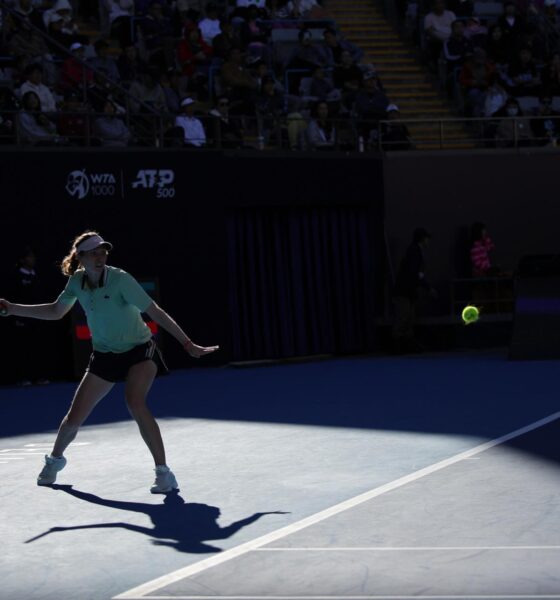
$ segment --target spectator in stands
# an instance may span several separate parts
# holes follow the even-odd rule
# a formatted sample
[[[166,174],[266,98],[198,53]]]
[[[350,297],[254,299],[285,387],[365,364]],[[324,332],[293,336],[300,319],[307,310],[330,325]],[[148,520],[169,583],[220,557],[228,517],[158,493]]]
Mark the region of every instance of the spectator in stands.
[[[165,95],[167,110],[170,113],[177,114],[180,110],[181,96],[180,73],[171,68],[167,73],[162,74],[160,77],[160,84]]]
[[[472,277],[477,278],[481,278],[491,276],[495,271],[492,267],[491,260],[489,254],[495,247],[487,231],[486,225],[481,222],[475,222],[471,228],[471,237],[472,243],[470,253]]]
[[[421,292],[427,293],[433,298],[437,298],[437,293],[427,281],[424,251],[428,248],[431,236],[424,228],[418,227],[413,234],[413,239],[399,267],[394,288],[394,318],[392,334],[394,352],[398,354],[406,352],[421,352],[422,348],[415,338],[414,327],[416,315],[416,307]]]
[[[410,137],[410,133],[406,124],[399,122],[401,118],[399,109],[395,104],[391,104],[387,107],[386,118],[390,123],[384,122],[381,128],[381,142],[383,150],[387,151],[404,150],[409,150],[412,146]]]
[[[467,59],[461,70],[459,77],[459,81],[465,98],[465,112],[467,116],[480,117],[484,110],[484,105],[487,91],[493,80],[495,73],[495,69],[493,64],[487,60],[486,52],[481,48],[474,49],[473,55]]]
[[[112,95],[113,90],[111,82],[102,71],[96,71],[93,75],[93,81],[86,89],[86,95],[88,103],[94,111],[99,113],[103,111],[106,100]],[[79,90],[83,96],[83,88]]]
[[[511,118],[502,119],[498,126],[496,134],[496,143],[498,147],[506,147],[527,146],[531,146],[533,136],[530,123],[528,119],[524,117],[519,104],[515,98],[509,98],[503,110],[495,116],[505,116]]]
[[[131,95],[130,102],[130,107],[133,112],[145,112],[144,109],[137,100],[139,100],[145,104],[149,105],[157,112],[165,112],[166,106],[166,99],[164,91],[158,81],[160,76],[156,70],[151,69],[141,75],[139,79],[135,80],[131,85],[129,90]]]
[[[321,67],[317,67],[313,70],[309,88],[309,95],[315,98],[319,101],[324,102],[328,101],[330,95],[334,88],[332,81],[327,77],[323,68]]]
[[[273,77],[267,76],[263,78],[261,91],[256,100],[256,113],[259,124],[259,133],[263,136],[265,145],[269,143],[269,139],[272,132],[277,132],[279,127],[279,119],[286,114],[286,104],[284,94],[276,88],[276,83]]]
[[[280,83],[276,81],[272,72],[270,72],[267,63],[259,58],[253,57],[251,64],[248,65],[251,75],[257,83],[257,92],[259,95],[262,91],[264,79],[272,78],[274,82],[275,86],[279,91],[284,91]]]
[[[239,49],[235,48],[231,50],[228,60],[221,68],[221,80],[226,94],[231,100],[231,105],[228,110],[233,114],[251,114],[254,110],[254,102],[258,88],[258,82],[254,79],[249,71],[243,63],[243,55]]]
[[[131,26],[132,20],[135,14],[135,7],[134,0],[104,0],[106,8],[108,12],[108,16],[110,31],[110,38],[119,40],[121,47],[125,47],[133,41],[132,38]]]
[[[479,17],[470,17],[466,23],[464,33],[465,37],[470,40],[473,48],[480,47],[485,48],[487,44],[488,28],[481,24]]]
[[[504,37],[502,27],[496,24],[490,28],[486,47],[488,58],[494,62],[498,69],[502,70],[506,68],[511,58],[508,40]]]
[[[493,117],[504,108],[509,96],[498,75],[495,72],[490,79],[489,85],[485,96],[483,114],[484,117]]]
[[[539,95],[541,91],[541,79],[535,63],[532,56],[531,50],[527,48],[522,48],[518,53],[516,58],[510,65],[508,69],[508,77],[510,93],[515,96],[530,96]]]
[[[212,53],[212,49],[203,39],[200,29],[196,25],[192,24],[185,28],[185,37],[179,43],[177,49],[177,60],[184,76],[192,78],[204,76],[206,79]]]
[[[540,98],[540,103],[539,110],[535,118],[531,120],[531,126],[533,134],[536,139],[536,144],[542,146],[557,146],[560,135],[560,113],[552,109],[553,99],[552,95],[545,95]]]
[[[379,79],[376,73],[371,71],[365,73],[363,77],[363,89],[359,91],[356,95],[355,105],[354,109],[357,117],[363,121],[358,125],[360,133],[368,143],[373,143],[373,138],[377,133],[377,121],[384,118],[389,104],[389,100],[381,89]]]
[[[348,110],[353,106],[356,95],[362,85],[363,79],[363,72],[354,61],[350,52],[346,50],[341,53],[341,64],[335,67],[333,74],[333,79],[334,87],[342,92],[342,104]]]
[[[205,7],[206,17],[199,21],[198,26],[200,30],[202,38],[208,46],[212,46],[214,38],[221,33],[221,25],[218,13],[218,8],[213,2],[209,2]]]
[[[77,43],[82,44],[84,37],[82,36],[69,34],[63,31],[64,21],[60,15],[56,14],[49,19],[48,34],[56,43],[68,49],[73,45]],[[66,58],[67,55],[54,43],[47,41],[47,44],[52,54],[61,57]]]
[[[90,60],[90,64],[96,69],[104,73],[108,79],[114,82],[120,82],[120,74],[116,62],[109,54],[109,45],[104,39],[98,39],[94,45],[96,56]]]
[[[425,16],[424,21],[424,29],[426,46],[427,58],[430,67],[435,70],[436,65],[442,50],[443,43],[448,40],[451,34],[451,29],[452,23],[456,20],[456,16],[452,11],[446,10],[444,0],[434,0],[432,11]]]
[[[287,0],[266,0],[265,13],[265,18],[268,20],[275,21],[288,19],[290,15],[290,12],[286,5],[287,5]]]
[[[318,4],[317,0],[289,0],[286,5],[286,7],[291,17],[295,19],[315,19],[324,17],[325,13],[321,6]]]
[[[105,103],[103,111],[103,115],[95,120],[93,128],[93,135],[100,140],[102,146],[113,147],[123,147],[127,146],[131,138],[131,134],[128,128],[121,118],[117,117],[116,112],[116,107],[109,98]]]
[[[306,136],[307,146],[312,150],[333,150],[336,142],[336,130],[330,117],[329,112],[329,106],[327,102],[318,102],[315,106],[313,112],[314,117],[310,122],[306,131]]]
[[[45,32],[46,28],[41,13],[31,0],[16,0],[14,7],[15,12],[24,17],[31,25]],[[19,28],[18,24],[15,28]]]
[[[546,92],[548,94],[555,96],[560,94],[560,52],[554,52],[542,72],[542,78],[543,88]]]
[[[259,8],[252,6],[247,9],[247,18],[241,24],[239,30],[239,34],[241,45],[249,55],[261,57],[264,60],[268,60],[268,39],[269,33],[267,29],[261,25],[259,17]]]
[[[512,0],[507,0],[504,5],[504,14],[497,20],[502,32],[505,45],[509,55],[516,53],[527,29],[525,19],[518,14],[516,3]]]
[[[307,29],[302,29],[298,35],[299,44],[293,51],[289,57],[286,64],[287,68],[292,69],[312,69],[318,66],[327,66],[325,57],[318,47],[312,44],[312,33]]]
[[[43,112],[47,113],[55,113],[57,109],[56,102],[52,92],[47,86],[43,84],[43,70],[40,64],[31,64],[25,69],[24,74],[25,80],[19,90],[19,96],[22,97],[27,91],[32,91],[36,93],[40,101]]]
[[[84,146],[88,137],[89,121],[86,107],[82,101],[82,94],[76,90],[70,90],[65,93],[62,109],[58,116],[58,131],[60,135],[67,139],[70,146]]]
[[[84,66],[85,50],[84,46],[80,42],[75,42],[70,48],[72,55],[64,61],[61,71],[61,86],[66,89],[73,87],[78,87],[90,84],[93,80],[93,72],[88,67]]]
[[[8,49],[11,56],[18,57],[24,57],[28,63],[38,61],[42,61],[45,55],[49,53],[49,49],[40,33],[36,32],[26,21],[22,21],[17,30],[8,43]]]
[[[168,17],[164,15],[162,3],[158,0],[152,0],[148,10],[148,14],[140,22],[140,30],[146,51],[147,62],[152,66],[165,71],[168,67],[173,66],[175,51],[175,41],[173,35],[173,29],[171,21]]]
[[[324,30],[323,35],[325,43],[325,48],[326,54],[325,63],[330,66],[338,66],[342,64],[342,56],[344,52],[348,52],[355,63],[357,63],[363,58],[363,50],[346,40],[341,40],[339,39],[335,29],[329,27]]]
[[[68,0],[57,0],[51,9],[47,10],[43,13],[43,19],[45,27],[48,27],[51,20],[54,15],[61,16],[63,21],[62,32],[68,35],[75,35],[79,33],[78,28],[73,16],[72,6]]]
[[[35,92],[29,91],[24,94],[22,98],[22,108],[18,116],[18,130],[19,138],[23,143],[37,145],[50,145],[54,144],[59,140],[58,136],[56,126],[45,114],[41,112],[41,106],[39,98]]]
[[[209,114],[212,118],[208,131],[208,136],[216,147],[227,149],[238,149],[243,147],[243,130],[240,124],[240,120],[235,118],[231,118],[229,114],[229,99],[225,96],[221,96],[216,99],[215,108],[211,110]]]
[[[7,87],[0,87],[0,140],[2,144],[13,144],[15,141],[15,132],[16,112],[19,107],[18,101],[12,91]]]
[[[188,97],[181,102],[182,113],[175,118],[175,126],[182,128],[184,134],[183,141],[184,145],[197,148],[203,147],[206,143],[206,134],[202,122],[194,116],[195,101],[192,98]]]
[[[443,47],[444,56],[447,62],[448,73],[452,74],[455,69],[462,66],[467,55],[472,55],[473,51],[473,46],[470,40],[464,35],[464,25],[462,21],[457,20],[452,23],[450,38],[444,42]]]
[[[228,57],[230,52],[234,47],[239,48],[242,46],[238,35],[235,31],[231,22],[226,18],[222,18],[220,22],[221,32],[220,34],[213,38],[212,46],[213,50],[213,57],[225,61]]]
[[[143,72],[147,71],[147,65],[139,58],[137,49],[132,43],[123,48],[122,52],[117,61],[117,66],[119,70],[121,81],[126,84],[131,82],[139,78]]]

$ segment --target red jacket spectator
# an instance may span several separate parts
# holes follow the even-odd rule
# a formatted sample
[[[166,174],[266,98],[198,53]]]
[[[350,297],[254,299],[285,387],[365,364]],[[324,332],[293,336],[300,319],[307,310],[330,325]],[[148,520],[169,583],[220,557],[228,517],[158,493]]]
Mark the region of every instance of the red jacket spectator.
[[[93,74],[91,70],[83,66],[83,65],[79,60],[84,60],[84,47],[79,43],[73,43],[70,49],[75,56],[66,59],[63,64],[61,71],[61,84],[64,88],[79,87],[86,83],[91,83],[93,80]]]
[[[197,67],[207,65],[212,55],[212,48],[204,42],[200,31],[196,25],[191,25],[185,28],[185,38],[179,42],[177,53],[178,60],[184,75],[191,76],[196,72]]]
[[[489,256],[489,252],[494,249],[494,245],[490,237],[487,236],[475,241],[474,242],[470,252],[473,277],[483,277],[487,276],[491,268],[491,262]]]

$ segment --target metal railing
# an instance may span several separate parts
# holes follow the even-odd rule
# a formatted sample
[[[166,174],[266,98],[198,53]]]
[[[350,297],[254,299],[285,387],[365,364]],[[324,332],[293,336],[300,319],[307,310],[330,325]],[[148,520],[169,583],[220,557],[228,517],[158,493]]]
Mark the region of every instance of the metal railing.
[[[358,154],[367,153],[383,154],[394,151],[409,152],[424,150],[458,150],[545,147],[555,150],[560,146],[560,139],[548,136],[523,137],[529,125],[526,118],[476,119],[467,121],[459,119],[421,120],[376,120],[353,117],[327,119],[327,125],[309,127],[314,120],[299,113],[277,116],[264,114],[230,115],[222,119],[213,114],[195,115],[204,134],[204,140],[191,139],[183,132],[175,114],[122,111],[114,116],[95,112],[87,105],[78,110],[63,110],[52,114],[36,113],[20,110],[2,110],[0,116],[0,146],[19,146],[42,145],[62,146],[73,145],[82,147],[112,145],[164,148],[190,147],[194,148],[311,151],[333,151]],[[104,140],[95,135],[95,122],[100,119],[120,119],[129,131],[129,139],[124,142],[117,140]],[[71,116],[83,121],[83,134],[74,136],[65,134],[65,126]],[[43,122],[50,131],[42,139],[34,139],[25,124]],[[560,117],[540,117],[531,120],[554,120],[560,133]],[[187,129],[198,128],[192,124]],[[524,129],[519,133],[521,123]]]

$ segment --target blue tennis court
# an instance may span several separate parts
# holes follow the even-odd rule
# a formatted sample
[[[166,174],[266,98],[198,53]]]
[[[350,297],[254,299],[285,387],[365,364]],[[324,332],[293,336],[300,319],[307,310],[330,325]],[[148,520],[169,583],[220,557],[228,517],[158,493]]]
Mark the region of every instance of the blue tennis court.
[[[555,361],[511,362],[499,351],[392,358],[371,356],[262,367],[179,370],[155,383],[150,403],[162,429],[169,461],[181,485],[178,493],[158,497],[148,493],[153,477],[150,455],[126,411],[119,385],[103,400],[67,452],[68,465],[52,488],[38,488],[34,482],[75,387],[70,382],[42,387],[1,389],[2,431],[0,461],[4,551],[0,569],[2,584],[0,597],[13,599],[212,598],[330,599],[339,598],[560,598],[559,411]]]

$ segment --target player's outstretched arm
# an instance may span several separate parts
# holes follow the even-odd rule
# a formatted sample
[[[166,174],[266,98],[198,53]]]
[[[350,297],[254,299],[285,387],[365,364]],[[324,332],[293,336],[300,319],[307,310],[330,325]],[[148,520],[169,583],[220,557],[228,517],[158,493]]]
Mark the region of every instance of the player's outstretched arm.
[[[45,320],[59,320],[72,308],[71,304],[67,304],[57,301],[52,303],[32,305],[26,305],[11,303],[4,299],[0,299],[0,316],[12,316],[27,317]]]
[[[157,323],[162,327],[176,339],[191,356],[198,358],[202,356],[213,352],[219,349],[219,346],[214,346],[206,347],[200,346],[194,343],[174,320],[162,309],[154,302],[144,311]]]

